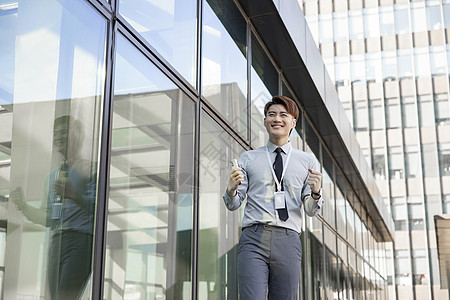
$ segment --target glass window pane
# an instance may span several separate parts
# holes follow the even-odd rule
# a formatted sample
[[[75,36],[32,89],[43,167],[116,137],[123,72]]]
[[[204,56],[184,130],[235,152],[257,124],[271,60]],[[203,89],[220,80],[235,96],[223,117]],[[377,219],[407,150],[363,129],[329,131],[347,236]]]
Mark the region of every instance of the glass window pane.
[[[106,266],[111,266],[105,276],[105,282],[109,282],[109,290],[105,290],[105,294],[111,297],[119,288],[123,293],[122,297],[180,299],[189,297],[191,274],[191,241],[192,231],[193,141],[195,104],[148,60],[122,36],[118,36],[116,60],[112,139],[110,182],[108,213],[107,249]]]
[[[404,97],[406,98],[402,98],[402,113],[403,127],[416,127],[417,125],[417,116],[416,105],[413,97]]]
[[[396,34],[401,34],[408,33],[410,32],[409,25],[408,9],[408,4],[396,4],[395,7],[395,20]]]
[[[383,81],[385,81],[394,80],[397,76],[397,64],[396,55],[395,51],[384,51],[385,52],[382,52],[383,61],[382,59],[383,65]]]
[[[418,104],[419,108],[420,126],[423,127],[430,127],[435,125],[434,116],[434,112],[433,103],[431,95],[425,95],[421,96],[418,96],[418,99],[419,103]]]
[[[394,14],[393,10],[391,10],[389,6],[385,6],[387,7],[380,7],[380,22],[381,34],[382,36],[387,35],[391,35],[395,34],[395,28],[394,24],[395,24]]]
[[[385,100],[386,110],[386,116],[387,128],[396,128],[401,127],[401,115],[399,99],[387,99]]]
[[[446,94],[436,94],[435,97],[435,107],[436,125],[445,125],[450,124],[450,104],[448,100],[448,95]]]
[[[440,143],[439,146],[439,164],[440,168],[441,176],[450,176],[450,143]]]
[[[427,18],[428,30],[438,30],[444,27],[441,19],[441,14],[440,7],[439,5],[435,5],[433,6],[428,6],[427,9]]]
[[[320,15],[319,16],[319,31],[320,43],[332,42],[333,40],[333,25],[332,18],[331,14],[322,14]]]
[[[422,147],[423,172],[425,177],[437,177],[439,176],[439,172],[437,158],[437,148],[436,150],[437,145],[435,144],[423,144]]]
[[[443,15],[445,24],[445,28],[450,28],[450,4],[445,4],[441,7],[443,7]]]
[[[365,82],[365,62],[364,55],[358,54],[356,55],[351,55],[351,79],[352,83],[363,82]]]
[[[417,146],[407,146],[406,149],[405,157],[406,177],[409,178],[418,178],[421,174],[421,168],[419,155]]]
[[[373,130],[383,129],[384,125],[384,120],[383,105],[381,99],[375,99],[377,100],[372,100],[369,102],[370,108],[370,128]]]
[[[420,32],[425,31],[427,30],[426,13],[425,7],[412,7],[411,10],[411,23],[413,32]],[[422,5],[425,3],[421,2],[420,4]],[[413,3],[412,6],[416,6]]]
[[[341,192],[339,188],[336,188],[336,207],[337,223],[337,227],[338,233],[342,235],[345,238],[347,238],[347,229],[346,222],[347,224],[346,211],[346,200]]]
[[[327,295],[326,299],[333,299],[333,295],[337,294],[338,290],[338,283],[337,279],[338,273],[338,267],[336,255],[336,236],[327,228],[329,227],[324,226],[324,234],[325,256],[325,294]]]
[[[238,299],[237,280],[237,252],[239,239],[240,223],[245,204],[241,206],[240,213],[229,211],[223,203],[222,195],[228,185],[228,174],[231,168],[230,161],[234,158],[238,159],[245,150],[235,141],[216,123],[203,112],[201,121],[200,174],[199,237],[199,282],[199,299]]]
[[[265,128],[263,124],[264,114],[264,107],[267,102],[271,100],[273,96],[278,94],[278,74],[275,68],[254,35],[252,35],[252,57],[251,80],[251,122],[252,134],[251,132],[252,145],[256,148],[265,145],[268,139],[268,136]]]
[[[386,164],[385,166],[386,161],[386,157],[383,148],[373,148],[372,151],[373,170],[376,181],[377,180],[384,180],[386,177]]]
[[[415,69],[416,77],[420,77],[431,76],[430,59],[428,52],[426,48],[415,48],[414,51],[414,57]]]
[[[400,179],[404,177],[403,155],[400,147],[389,147],[388,151],[389,151],[389,174],[390,179]]]
[[[359,39],[365,38],[364,37],[364,26],[362,12],[359,10],[352,10],[348,12],[349,16],[349,35],[350,40]]]
[[[431,46],[430,48],[431,70],[431,74],[434,75],[441,75],[446,74],[446,67],[447,65],[446,60],[446,56],[445,47],[443,46]]]
[[[178,0],[158,1],[142,0],[144,1],[123,0],[119,0],[119,12],[134,28],[139,33],[183,76],[195,87],[196,81],[196,54],[197,32],[197,1],[193,0]]]
[[[335,216],[334,189],[334,185],[329,175],[325,169],[322,169],[323,178],[322,191],[323,191],[322,196],[324,198],[324,202],[322,210],[322,213],[325,219],[333,226],[335,226]]]
[[[348,39],[347,38],[347,34],[348,28],[347,17],[345,12],[335,12],[334,15],[334,41],[339,41]]]
[[[364,11],[364,18],[365,36],[366,38],[373,37],[379,37],[380,35],[380,30],[378,12],[378,8],[365,8]]]
[[[354,103],[354,130],[357,131],[364,131],[368,130],[369,121],[368,114],[367,101],[363,100],[365,101],[358,101]]]
[[[366,78],[367,82],[379,82],[381,79],[382,73],[382,69],[381,58],[379,53],[366,53]]]
[[[398,50],[397,52],[398,58],[397,56],[398,64],[398,76],[400,79],[405,78],[409,78],[413,76],[413,69],[412,57],[410,51],[411,50]]]
[[[0,159],[3,163],[1,173],[0,194],[4,200],[9,194],[9,203],[4,201],[0,206],[1,220],[7,220],[0,231],[6,231],[6,258],[4,249],[0,250],[1,261],[5,261],[2,296],[6,299],[76,299],[82,295],[90,295],[90,278],[97,189],[99,135],[104,85],[106,22],[83,0],[74,5],[62,1],[45,1],[45,3],[32,1],[9,1],[10,5],[3,6],[0,18],[0,103],[1,107],[0,122]]]
[[[224,117],[242,133],[244,137],[247,137],[247,84],[246,35],[246,22],[234,3],[212,0],[204,1],[203,9],[202,56],[202,95],[213,104]]]

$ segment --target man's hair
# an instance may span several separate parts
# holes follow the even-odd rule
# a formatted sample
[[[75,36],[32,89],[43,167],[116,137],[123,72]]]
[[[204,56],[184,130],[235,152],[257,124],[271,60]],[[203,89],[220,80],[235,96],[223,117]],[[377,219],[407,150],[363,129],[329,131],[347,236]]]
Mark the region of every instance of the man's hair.
[[[299,116],[299,110],[296,104],[293,100],[288,97],[284,96],[274,96],[271,101],[267,102],[264,108],[264,116],[267,116],[267,113],[270,107],[271,106],[277,104],[283,105],[288,113],[293,116],[293,118],[297,120]]]

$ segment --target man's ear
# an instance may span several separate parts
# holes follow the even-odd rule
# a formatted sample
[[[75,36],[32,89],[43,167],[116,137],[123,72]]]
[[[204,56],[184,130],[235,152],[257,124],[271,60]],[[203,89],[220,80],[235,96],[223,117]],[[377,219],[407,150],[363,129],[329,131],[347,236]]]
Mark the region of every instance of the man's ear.
[[[292,128],[295,128],[297,120],[298,119],[293,119],[292,126]]]

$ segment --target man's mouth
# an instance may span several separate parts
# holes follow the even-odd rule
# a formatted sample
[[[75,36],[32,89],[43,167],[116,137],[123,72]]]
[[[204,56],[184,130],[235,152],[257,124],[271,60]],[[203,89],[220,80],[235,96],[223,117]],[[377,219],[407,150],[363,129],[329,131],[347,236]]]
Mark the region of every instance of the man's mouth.
[[[270,126],[273,128],[279,128],[284,127],[282,125],[278,124],[274,124]]]

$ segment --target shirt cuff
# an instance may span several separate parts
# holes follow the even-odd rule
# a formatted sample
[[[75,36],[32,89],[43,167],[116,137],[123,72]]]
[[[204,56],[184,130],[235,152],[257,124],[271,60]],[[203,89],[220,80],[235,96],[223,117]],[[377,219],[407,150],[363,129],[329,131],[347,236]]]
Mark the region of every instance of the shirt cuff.
[[[223,197],[225,204],[229,204],[230,203],[238,197],[237,191],[236,194],[234,197],[229,196],[227,192],[227,191],[226,189],[223,195]]]

